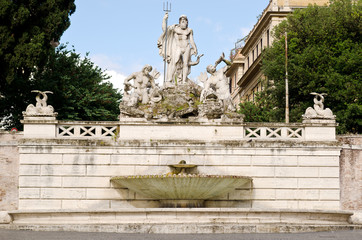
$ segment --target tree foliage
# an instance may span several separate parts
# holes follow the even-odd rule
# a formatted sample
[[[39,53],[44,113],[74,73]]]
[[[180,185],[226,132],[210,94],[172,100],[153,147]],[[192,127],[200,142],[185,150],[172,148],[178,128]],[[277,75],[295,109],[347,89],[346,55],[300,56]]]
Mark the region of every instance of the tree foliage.
[[[0,0],[0,85],[2,89],[0,93],[4,90],[6,83],[10,83],[16,78],[22,78],[25,82],[29,77],[36,66],[40,66],[45,63],[50,52],[55,51],[50,43],[58,41],[63,33],[70,25],[70,21],[69,17],[75,10],[74,0]]]
[[[34,75],[37,87],[41,90],[51,90],[54,94],[50,96],[48,101],[55,109],[58,113],[58,119],[69,120],[95,120],[93,121],[106,120],[112,121],[117,120],[119,112],[117,101],[118,103],[122,96],[107,79],[110,79],[104,72],[86,57],[82,59],[80,55],[73,50],[67,50],[65,45],[61,45],[55,53],[51,54],[47,63],[43,68],[38,70]]]
[[[63,33],[70,25],[70,16],[75,10],[74,0],[0,0],[0,121],[0,126],[8,129],[13,127],[22,128],[20,121],[22,117],[22,113],[30,103],[35,104],[35,94],[31,90],[53,91],[54,95],[49,95],[48,103],[52,105],[59,114],[57,119],[78,120],[117,120],[118,111],[117,101],[121,98],[121,94],[114,89],[111,83],[107,82],[108,78],[101,69],[97,67],[87,58],[82,59],[74,50],[68,51],[64,45],[56,49],[51,43],[57,42]]]
[[[66,120],[92,120],[96,121],[103,120],[116,121],[119,113],[118,102],[122,97],[121,93],[114,89],[112,84],[107,80],[109,77],[87,57],[83,58],[73,50],[67,50],[63,44],[48,56],[48,60],[43,67],[37,69],[28,82],[20,78],[15,78],[12,87],[7,88],[2,99],[0,99],[0,119],[8,119],[2,123],[3,127],[9,129],[13,127],[22,128],[20,121],[22,118],[22,113],[30,103],[35,104],[35,94],[30,90],[52,91],[54,94],[49,94],[48,103],[53,106],[58,115],[57,119]]]
[[[285,104],[285,32],[287,33],[288,47],[288,72],[289,76],[290,116],[290,121],[298,121],[307,107],[313,105],[311,92],[327,93],[328,95],[325,100],[325,106],[331,109],[336,116],[337,122],[339,122],[338,133],[344,133],[349,132],[353,133],[362,132],[362,86],[361,82],[362,72],[362,48],[361,44],[362,22],[362,0],[331,0],[329,7],[311,6],[305,9],[296,10],[283,22],[275,28],[274,34],[275,40],[271,48],[266,49],[263,55],[262,68],[263,72],[272,83],[266,91],[266,99],[275,106],[271,111],[274,120],[280,121],[284,120]]]
[[[21,111],[25,109],[32,97],[31,90],[36,89],[36,83],[30,77],[37,67],[44,65],[47,61],[50,54],[54,52],[54,47],[49,43],[58,41],[65,30],[69,27],[70,23],[69,17],[75,10],[74,0],[0,0],[0,120],[0,124],[8,128],[15,126],[19,127],[20,121],[22,117]]]
[[[238,113],[243,114],[244,116],[244,122],[267,122],[272,121],[273,117],[273,115],[272,117],[273,111],[271,111],[272,107],[272,105],[270,101],[270,99],[266,98],[266,92],[261,92],[257,93],[255,102],[252,102],[246,101],[239,104],[239,108]]]

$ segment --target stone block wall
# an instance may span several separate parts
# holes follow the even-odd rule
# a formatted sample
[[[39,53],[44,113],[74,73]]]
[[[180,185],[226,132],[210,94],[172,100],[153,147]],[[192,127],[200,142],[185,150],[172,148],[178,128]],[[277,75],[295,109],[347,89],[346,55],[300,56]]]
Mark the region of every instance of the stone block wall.
[[[204,174],[249,176],[253,178],[251,186],[240,186],[233,191],[225,195],[205,202],[207,207],[283,208],[298,209],[340,209],[339,165],[340,145],[335,141],[328,142],[292,141],[257,141],[253,140],[223,141],[219,140],[201,141],[192,141],[180,140],[170,141],[162,140],[158,141],[152,140],[147,141],[123,140],[116,142],[112,140],[30,139],[21,140],[20,147],[19,194],[19,209],[115,209],[129,207],[159,207],[158,202],[111,183],[110,178],[114,176],[134,175],[164,174],[170,171],[168,165],[178,163],[181,159],[191,164],[196,164],[199,172]]]
[[[22,133],[0,131],[0,211],[9,210],[14,210],[18,208],[18,175],[19,163],[18,144],[18,140],[23,137]]]

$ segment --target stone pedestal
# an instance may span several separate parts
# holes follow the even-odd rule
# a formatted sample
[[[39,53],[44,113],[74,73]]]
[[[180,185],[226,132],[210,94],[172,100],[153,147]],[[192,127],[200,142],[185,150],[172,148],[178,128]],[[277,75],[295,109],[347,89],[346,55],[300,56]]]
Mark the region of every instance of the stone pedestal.
[[[54,108],[46,103],[48,98],[47,94],[53,92],[47,91],[34,90],[31,92],[38,93],[36,100],[36,105],[31,104],[27,106],[26,111],[23,112],[24,120],[20,122],[24,124],[24,138],[55,138],[57,135],[56,131],[57,127],[57,123],[56,116],[59,114],[56,112],[54,112]]]
[[[20,121],[24,124],[24,138],[55,138],[57,133],[56,132],[56,126],[58,122],[55,116],[24,116],[24,120]]]
[[[327,141],[336,140],[336,134],[335,130],[338,125],[335,120],[331,119],[304,119],[302,124],[305,124],[305,140],[308,141],[322,141],[329,140]]]

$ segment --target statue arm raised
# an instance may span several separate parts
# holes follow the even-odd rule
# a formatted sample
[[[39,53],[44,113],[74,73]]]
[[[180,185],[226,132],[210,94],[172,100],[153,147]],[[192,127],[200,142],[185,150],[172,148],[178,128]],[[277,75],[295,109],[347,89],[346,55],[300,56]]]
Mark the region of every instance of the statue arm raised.
[[[224,70],[221,70],[225,73],[228,69],[231,64],[231,62],[225,59],[225,55],[223,52],[222,54],[218,60],[216,61],[214,67],[215,65],[215,69],[219,63],[220,64],[222,61],[227,65],[222,68]]]
[[[215,67],[220,63],[221,63],[222,60],[226,65],[230,66],[231,64],[231,62],[225,59],[225,55],[223,52],[219,59],[215,62]]]
[[[163,32],[166,32],[167,25],[168,13],[166,12],[163,18],[162,27]]]

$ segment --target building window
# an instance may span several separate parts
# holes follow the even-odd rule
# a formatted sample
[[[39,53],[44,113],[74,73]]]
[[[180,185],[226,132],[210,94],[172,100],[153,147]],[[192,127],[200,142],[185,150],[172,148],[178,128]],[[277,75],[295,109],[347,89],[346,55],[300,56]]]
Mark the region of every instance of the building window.
[[[249,56],[247,59],[247,64],[249,69],[250,64],[249,60]]]
[[[269,35],[269,28],[267,31],[267,47],[269,47],[269,41],[270,35],[269,37],[270,33]]]
[[[234,88],[236,88],[237,84],[237,73],[234,74],[234,80],[235,78],[234,83]]]
[[[252,52],[252,60],[254,63],[255,58],[254,57],[254,49]]]
[[[261,50],[262,52],[263,46],[263,41],[262,37],[260,41]]]
[[[232,93],[232,81],[233,80],[229,81],[229,93]]]
[[[256,56],[260,55],[259,54],[258,48],[259,46],[257,44],[256,49]]]

